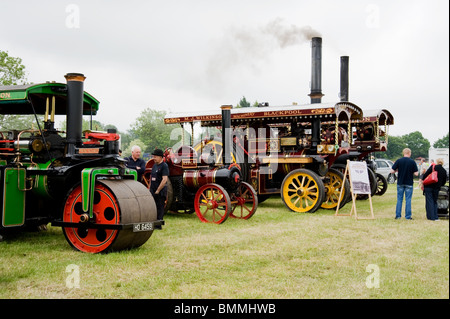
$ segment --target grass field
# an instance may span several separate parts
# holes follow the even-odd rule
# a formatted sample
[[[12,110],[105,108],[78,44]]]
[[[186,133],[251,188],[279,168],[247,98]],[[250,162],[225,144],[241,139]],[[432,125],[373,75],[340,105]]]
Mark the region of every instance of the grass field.
[[[139,249],[117,253],[93,255],[74,251],[66,241],[60,228],[49,227],[47,232],[27,233],[0,243],[0,298],[243,298],[358,298],[449,298],[449,220],[434,222],[426,220],[422,191],[415,190],[413,197],[413,221],[395,220],[396,186],[390,185],[386,195],[373,197],[375,220],[356,220],[352,217],[334,217],[334,211],[320,210],[313,214],[300,214],[287,211],[278,196],[271,198],[260,205],[255,215],[248,221],[229,219],[222,225],[202,224],[195,215],[166,215],[166,225],[162,231],[155,231],[149,241]],[[369,215],[369,201],[357,201],[358,216]],[[349,213],[350,203],[339,211]],[[73,279],[79,273],[79,288]]]

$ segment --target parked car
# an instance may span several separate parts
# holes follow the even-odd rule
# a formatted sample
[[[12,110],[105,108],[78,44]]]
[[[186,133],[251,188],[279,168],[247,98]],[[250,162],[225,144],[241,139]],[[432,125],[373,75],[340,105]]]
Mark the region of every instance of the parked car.
[[[376,173],[378,173],[384,177],[385,177],[388,183],[395,183],[397,179],[397,172],[393,174],[391,171],[392,167],[394,163],[390,160],[384,159],[375,159],[376,169]]]

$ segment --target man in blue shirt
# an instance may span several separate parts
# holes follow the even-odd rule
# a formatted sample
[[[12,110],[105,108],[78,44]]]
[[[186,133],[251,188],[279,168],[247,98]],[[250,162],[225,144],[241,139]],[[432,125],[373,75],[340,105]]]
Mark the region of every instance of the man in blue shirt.
[[[418,169],[417,165],[414,160],[411,159],[411,151],[408,147],[403,150],[403,157],[397,160],[392,167],[391,173],[398,171],[397,190],[396,219],[400,219],[402,209],[403,197],[405,197],[405,217],[408,221],[412,219],[411,202],[413,191],[413,175],[418,176]]]

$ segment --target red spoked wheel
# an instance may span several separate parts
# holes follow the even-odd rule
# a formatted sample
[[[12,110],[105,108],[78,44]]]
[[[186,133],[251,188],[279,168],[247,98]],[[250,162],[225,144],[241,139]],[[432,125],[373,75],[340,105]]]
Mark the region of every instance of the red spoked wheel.
[[[230,198],[226,190],[222,186],[215,184],[207,184],[199,188],[195,196],[195,201],[194,205],[196,214],[202,222],[209,223],[213,223],[220,224],[224,222],[228,217],[231,211],[231,205]]]
[[[63,227],[63,232],[67,240],[75,249],[89,253],[95,253],[117,251],[141,246],[148,240],[153,231],[134,233],[132,229],[105,229],[100,226],[125,224],[156,220],[156,207],[153,198],[146,187],[142,184],[132,180],[124,180],[110,181],[104,180],[101,182],[96,182],[95,187],[93,208],[94,218],[85,223],[94,224],[98,228],[91,228],[83,227],[83,221],[89,218],[88,214],[82,211],[82,204],[81,185],[77,186],[72,189],[67,196],[63,211],[63,222],[80,223],[80,227]]]
[[[236,192],[231,195],[231,201],[232,209],[230,213],[230,218],[247,219],[251,218],[254,214],[257,208],[258,204],[258,198],[256,192],[251,185],[245,182],[241,182]]]

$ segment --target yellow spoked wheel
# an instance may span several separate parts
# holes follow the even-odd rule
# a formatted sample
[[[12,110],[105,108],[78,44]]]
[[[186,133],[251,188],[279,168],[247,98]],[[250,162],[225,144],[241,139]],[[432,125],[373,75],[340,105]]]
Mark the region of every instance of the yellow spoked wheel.
[[[325,194],[325,190],[323,182],[317,174],[307,169],[297,169],[290,172],[283,180],[281,188],[281,196],[284,203],[289,209],[295,212],[304,212],[313,213],[320,207],[324,199]]]
[[[350,195],[350,186],[347,178],[343,186],[344,175],[339,171],[335,169],[330,168],[325,176],[325,180],[324,184],[325,190],[325,199],[322,204],[320,208],[329,209],[335,209],[339,202],[339,196],[341,196],[340,201],[340,208],[342,208],[348,200],[348,196]],[[342,194],[340,193],[342,189]]]

